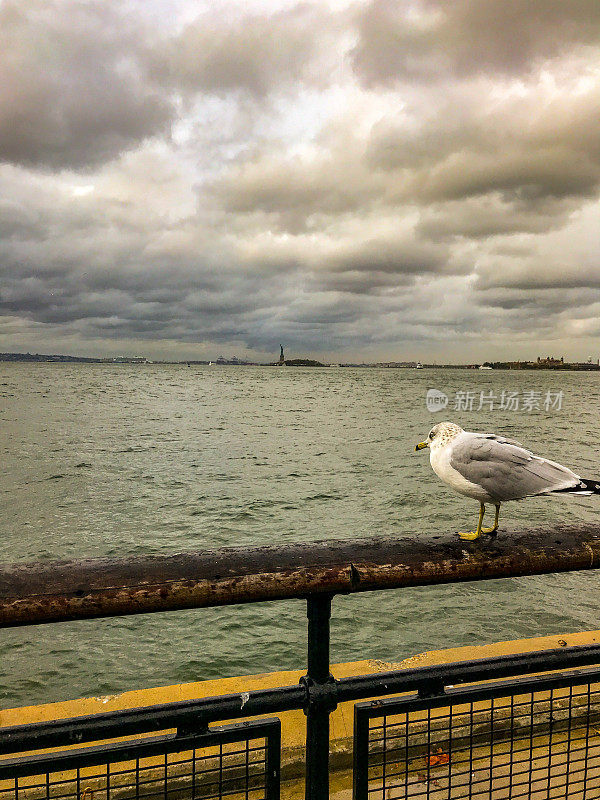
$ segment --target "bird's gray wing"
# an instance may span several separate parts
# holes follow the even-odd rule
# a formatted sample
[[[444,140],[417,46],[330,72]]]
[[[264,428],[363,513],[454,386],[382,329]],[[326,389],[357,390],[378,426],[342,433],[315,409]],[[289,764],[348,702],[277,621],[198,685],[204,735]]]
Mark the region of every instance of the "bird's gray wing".
[[[523,449],[526,450],[522,443],[516,440],[510,438],[499,436],[495,434],[491,433],[478,433],[474,435],[494,440],[502,443],[511,444]]]
[[[574,487],[579,483],[579,476],[567,468],[555,462],[538,457],[528,450],[512,441],[491,435],[463,432],[452,441],[451,448],[450,465],[469,481],[480,486],[495,500],[502,502]]]

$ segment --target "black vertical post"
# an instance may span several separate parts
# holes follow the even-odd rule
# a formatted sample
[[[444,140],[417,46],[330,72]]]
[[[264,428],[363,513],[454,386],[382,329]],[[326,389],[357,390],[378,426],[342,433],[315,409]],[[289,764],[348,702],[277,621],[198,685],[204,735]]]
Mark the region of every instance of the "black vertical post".
[[[303,681],[307,689],[308,699],[305,710],[307,718],[306,749],[306,773],[305,796],[306,800],[327,800],[329,796],[329,716],[336,704],[327,690],[334,681],[329,670],[331,595],[316,595],[308,597],[307,604],[308,628],[308,665],[307,674]]]
[[[353,800],[367,800],[368,796],[369,782],[369,718],[367,709],[365,708],[366,704],[355,704],[354,709],[354,731],[353,762]]]
[[[266,751],[265,756],[265,800],[280,800],[280,780],[281,758],[281,721],[277,719],[270,730],[265,740]],[[247,783],[246,794],[248,794],[248,785]]]

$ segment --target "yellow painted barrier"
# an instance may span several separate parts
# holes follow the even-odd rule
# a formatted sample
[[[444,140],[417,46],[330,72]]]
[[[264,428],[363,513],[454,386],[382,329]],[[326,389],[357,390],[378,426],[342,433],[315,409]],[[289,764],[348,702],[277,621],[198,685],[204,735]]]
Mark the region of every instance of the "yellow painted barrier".
[[[136,690],[110,696],[94,697],[20,708],[0,710],[0,733],[2,727],[62,719],[173,702],[189,700],[296,684],[305,670],[286,671],[173,685],[162,687]],[[397,663],[369,660],[332,665],[332,673],[337,678],[368,674],[395,669],[404,669],[529,652],[560,647],[592,644],[600,641],[600,630],[503,642],[487,645],[456,648],[421,653]],[[282,778],[293,779],[300,777],[303,770],[305,735],[305,716],[300,710],[280,713],[282,728]],[[353,722],[353,702],[341,703],[331,716],[331,769],[339,771],[339,778],[334,782],[347,784],[348,773],[352,752]],[[286,797],[300,796],[301,788],[290,784]],[[349,790],[346,785],[340,788],[343,796]]]

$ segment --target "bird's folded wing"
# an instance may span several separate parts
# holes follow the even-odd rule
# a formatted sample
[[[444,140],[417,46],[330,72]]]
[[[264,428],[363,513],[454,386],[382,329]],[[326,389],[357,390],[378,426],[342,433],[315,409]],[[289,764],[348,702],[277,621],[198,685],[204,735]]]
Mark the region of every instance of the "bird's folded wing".
[[[577,485],[580,477],[560,464],[536,456],[530,451],[511,441],[490,435],[463,432],[452,441],[451,448],[450,465],[460,473],[464,478],[481,487],[493,498],[501,502],[568,488]]]
[[[476,434],[476,436],[493,440],[502,443],[511,444],[516,446],[525,450],[526,448],[518,441],[510,438],[499,436],[495,434],[491,433],[487,434],[487,433]]]

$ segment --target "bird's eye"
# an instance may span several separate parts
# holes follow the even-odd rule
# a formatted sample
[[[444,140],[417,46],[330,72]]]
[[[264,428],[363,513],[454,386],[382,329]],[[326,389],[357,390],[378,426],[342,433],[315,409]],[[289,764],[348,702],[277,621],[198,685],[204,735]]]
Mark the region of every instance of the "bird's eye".
[[[432,430],[429,434],[429,439],[432,440],[435,436],[435,434]]]

